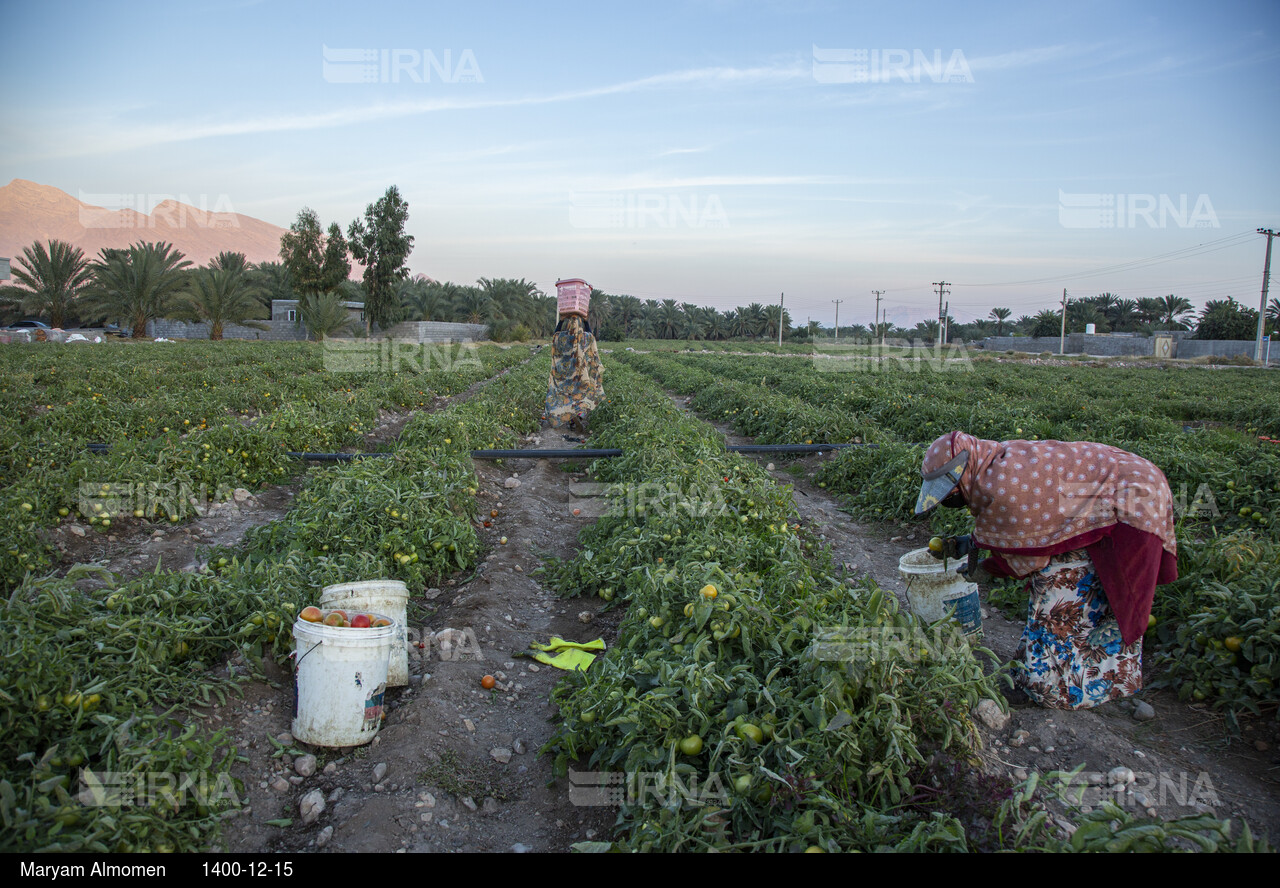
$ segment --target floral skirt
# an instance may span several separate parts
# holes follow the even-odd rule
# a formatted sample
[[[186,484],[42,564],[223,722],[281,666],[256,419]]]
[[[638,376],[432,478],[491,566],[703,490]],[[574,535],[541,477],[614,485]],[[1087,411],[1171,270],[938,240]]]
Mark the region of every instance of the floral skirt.
[[[1048,566],[1028,578],[1029,605],[1028,616],[1015,657],[1019,683],[1033,700],[1047,707],[1061,709],[1082,709],[1134,694],[1141,689],[1141,639],[1131,646],[1124,646],[1119,626],[1085,549],[1054,556]]]

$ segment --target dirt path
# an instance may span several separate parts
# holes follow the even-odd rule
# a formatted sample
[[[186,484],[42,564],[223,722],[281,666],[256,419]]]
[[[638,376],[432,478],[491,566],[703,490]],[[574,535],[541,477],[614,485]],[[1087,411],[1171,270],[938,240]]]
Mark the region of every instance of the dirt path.
[[[1022,779],[1031,774],[1084,768],[1073,786],[1095,781],[1088,789],[1072,791],[1085,804],[1099,804],[1105,795],[1136,816],[1151,815],[1166,819],[1209,810],[1220,818],[1244,816],[1254,831],[1280,841],[1280,731],[1273,717],[1244,720],[1240,739],[1229,738],[1223,718],[1206,706],[1182,704],[1170,690],[1147,691],[1139,697],[1154,709],[1154,718],[1137,721],[1131,700],[1071,713],[1032,706],[1011,711],[1008,723],[996,729],[982,724],[984,769]],[[889,524],[864,524],[841,512],[839,501],[812,482],[812,475],[833,452],[784,464],[779,459],[770,473],[781,483],[791,484],[801,520],[830,546],[834,561],[896,593],[904,609],[906,588],[898,572],[898,558],[906,552],[927,545],[928,531]],[[984,643],[1002,664],[1013,656],[1023,625],[1007,620],[994,608],[986,607],[986,589],[981,590]],[[1119,795],[1108,788],[1108,773],[1119,766],[1132,770],[1134,778]],[[755,442],[735,434],[728,425],[713,423],[731,445]],[[690,413],[686,396],[672,396],[678,407]],[[752,455],[762,466],[770,463],[769,455]]]
[[[247,787],[252,811],[229,824],[225,848],[235,851],[331,850],[349,852],[443,851],[567,851],[572,843],[605,837],[614,820],[611,809],[573,807],[564,780],[553,784],[549,759],[536,756],[557,724],[549,693],[563,673],[514,655],[555,635],[576,641],[614,638],[616,619],[598,615],[600,601],[561,601],[532,576],[543,555],[572,556],[583,519],[571,515],[577,501],[569,489],[582,474],[563,471],[563,461],[523,459],[479,464],[481,509],[498,511],[491,528],[479,530],[488,551],[474,575],[411,599],[408,622],[424,636],[451,628],[463,632],[462,655],[446,660],[430,648],[411,660],[412,686],[388,693],[390,713],[374,745],[353,751],[309,750],[319,756],[315,776],[300,777],[289,754],[280,754],[270,739],[288,732],[293,691],[284,675],[278,689],[263,685],[219,715],[232,722],[250,761],[235,771]],[[326,809],[312,826],[301,827],[298,817],[301,796],[318,788],[326,800]],[[543,449],[568,446],[560,434],[543,432],[520,445]],[[498,678],[497,689],[484,691],[479,680],[488,673]],[[295,825],[281,829],[265,823],[290,818]],[[504,486],[515,475],[518,487]]]

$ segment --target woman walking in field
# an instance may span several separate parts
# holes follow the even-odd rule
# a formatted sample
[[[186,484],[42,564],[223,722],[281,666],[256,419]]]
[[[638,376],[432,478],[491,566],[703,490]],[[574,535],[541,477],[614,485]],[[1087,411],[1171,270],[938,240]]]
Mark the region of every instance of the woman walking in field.
[[[1033,701],[1052,708],[1081,709],[1133,694],[1141,689],[1141,650],[1156,587],[1177,579],[1172,495],[1165,475],[1153,463],[1118,448],[1089,442],[1023,441],[994,442],[954,431],[933,441],[922,463],[923,482],[915,513],[922,515],[938,505],[968,508],[975,520],[972,544],[993,554],[981,566],[991,574],[1028,579],[1029,611],[1014,663],[1017,684]]]
[[[602,370],[596,343],[586,319],[590,286],[578,278],[557,282],[559,309],[559,320],[552,340],[553,362],[544,416],[552,428],[568,427],[585,434],[588,416],[603,399]]]

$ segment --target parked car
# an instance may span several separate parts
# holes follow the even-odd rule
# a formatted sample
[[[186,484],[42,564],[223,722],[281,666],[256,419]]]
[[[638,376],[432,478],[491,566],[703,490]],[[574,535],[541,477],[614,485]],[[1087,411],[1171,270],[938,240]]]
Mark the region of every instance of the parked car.
[[[47,324],[38,320],[22,320],[10,325],[7,329],[15,330],[24,329],[38,329],[49,330],[52,328]]]

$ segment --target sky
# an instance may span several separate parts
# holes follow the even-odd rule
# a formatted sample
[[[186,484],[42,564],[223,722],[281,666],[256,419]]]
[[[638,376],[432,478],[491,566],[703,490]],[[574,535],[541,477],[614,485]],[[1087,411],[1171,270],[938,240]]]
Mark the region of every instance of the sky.
[[[244,213],[287,228],[304,206],[345,227],[394,184],[409,205],[410,271],[461,283],[496,277],[527,278],[551,293],[558,278],[581,277],[605,292],[728,307],[784,299],[792,318],[832,324],[839,299],[841,324],[872,322],[877,289],[888,320],[905,326],[938,315],[937,281],[948,282],[950,314],[963,323],[1005,306],[1016,316],[1056,307],[1063,295],[1186,296],[1196,305],[1227,296],[1258,306],[1266,241],[1256,228],[1280,229],[1280,2],[860,2],[432,3],[226,1],[4,3],[8,40],[0,65],[6,108],[0,128],[0,183],[22,177],[78,195],[142,194]]]

